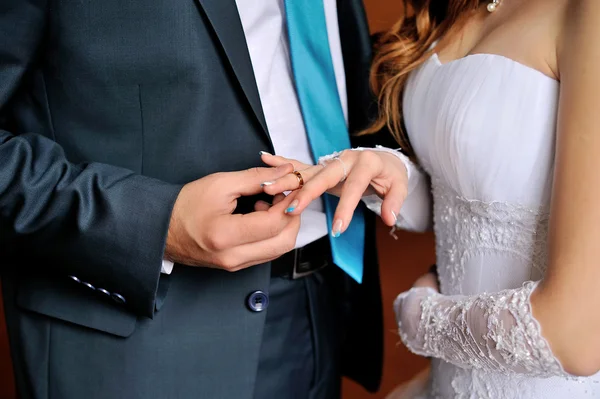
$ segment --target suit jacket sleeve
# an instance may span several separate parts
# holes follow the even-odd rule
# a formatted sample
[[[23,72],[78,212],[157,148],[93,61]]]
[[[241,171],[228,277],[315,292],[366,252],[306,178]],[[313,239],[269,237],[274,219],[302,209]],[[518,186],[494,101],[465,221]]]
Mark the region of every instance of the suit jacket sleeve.
[[[181,187],[135,174],[128,170],[100,163],[73,164],[69,162],[60,146],[52,140],[34,132],[10,132],[6,123],[0,122],[0,243],[2,256],[14,260],[7,264],[19,264],[20,272],[49,273],[67,278],[72,275],[122,295],[132,310],[141,315],[152,317],[155,307],[155,301],[166,238],[172,207]],[[0,115],[9,113],[9,100],[18,88],[37,55],[45,28],[46,14],[46,0],[3,0],[0,4],[0,38],[11,38],[0,42]],[[35,270],[27,270],[31,265],[36,265]]]

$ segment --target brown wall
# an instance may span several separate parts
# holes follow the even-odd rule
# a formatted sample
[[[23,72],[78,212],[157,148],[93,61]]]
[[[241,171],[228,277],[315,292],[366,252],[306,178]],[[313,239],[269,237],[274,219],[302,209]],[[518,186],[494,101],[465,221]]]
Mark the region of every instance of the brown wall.
[[[426,365],[426,361],[409,353],[403,346],[398,345],[399,341],[396,331],[395,323],[391,305],[396,295],[408,288],[419,275],[425,272],[434,259],[433,238],[431,234],[422,235],[405,233],[398,234],[399,240],[395,241],[388,234],[388,229],[382,223],[378,227],[379,252],[381,264],[382,284],[385,321],[385,358],[383,384],[379,394],[369,394],[355,384],[350,381],[344,381],[344,399],[370,399],[383,398],[396,385],[410,378]],[[401,1],[377,0],[365,0],[370,25],[373,32],[380,31],[389,27],[401,14],[402,10]],[[1,299],[0,301],[0,399],[15,399],[15,392],[3,314]]]
[[[372,32],[378,32],[388,28],[399,19],[403,11],[403,1],[399,0],[395,1],[385,0],[363,0],[365,5],[370,27]]]

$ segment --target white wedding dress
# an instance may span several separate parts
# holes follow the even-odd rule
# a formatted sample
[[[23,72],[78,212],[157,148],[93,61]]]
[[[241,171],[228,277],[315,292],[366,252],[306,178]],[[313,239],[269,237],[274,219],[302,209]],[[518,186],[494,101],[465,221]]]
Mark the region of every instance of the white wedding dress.
[[[433,224],[436,237],[437,262],[441,286],[441,295],[428,289],[415,289],[400,295],[395,304],[402,341],[415,353],[432,358],[431,376],[418,398],[463,399],[571,399],[600,398],[600,374],[587,378],[575,378],[566,374],[550,349],[530,309],[529,296],[546,271],[549,207],[553,175],[559,82],[534,69],[499,55],[477,54],[443,64],[435,54],[410,76],[404,96],[404,113],[407,132],[422,169],[410,166],[409,195],[399,217],[398,227],[413,230],[424,230]],[[375,196],[364,199],[371,210],[379,212],[381,203]]]

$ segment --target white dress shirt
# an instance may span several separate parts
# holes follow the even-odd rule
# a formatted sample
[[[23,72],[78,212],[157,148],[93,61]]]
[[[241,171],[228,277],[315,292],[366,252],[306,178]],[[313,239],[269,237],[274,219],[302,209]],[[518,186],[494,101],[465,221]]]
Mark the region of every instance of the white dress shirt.
[[[310,164],[314,164],[295,88],[290,58],[285,15],[284,0],[235,0],[242,24],[268,129],[276,154]],[[325,11],[328,36],[338,91],[346,121],[347,119],[347,107],[346,86],[338,24],[336,0],[323,0]],[[302,247],[326,235],[328,231],[326,218],[322,201],[314,201],[301,215],[301,226],[295,247]],[[170,273],[172,269],[172,263],[165,261],[163,265],[163,272]]]

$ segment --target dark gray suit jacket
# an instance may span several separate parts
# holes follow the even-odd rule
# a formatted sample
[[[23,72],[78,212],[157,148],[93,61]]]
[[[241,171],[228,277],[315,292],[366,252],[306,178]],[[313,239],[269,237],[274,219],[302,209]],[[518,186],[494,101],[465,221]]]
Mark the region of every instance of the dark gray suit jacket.
[[[246,297],[255,290],[269,291],[270,264],[231,274],[215,270],[177,266],[170,277],[159,275],[171,209],[182,185],[213,172],[238,170],[260,165],[259,150],[273,151],[265,122],[242,29],[234,0],[1,0],[0,7],[0,260],[8,329],[18,388],[22,398],[251,398],[265,315],[247,310]],[[345,373],[372,390],[378,388],[382,357],[381,303],[372,217],[368,219],[365,283],[361,287],[339,272],[340,315],[346,328],[340,340],[344,345]],[[366,82],[371,55],[369,33],[360,0],[338,0],[340,30],[346,70],[351,131],[356,131],[367,125],[373,102]],[[255,198],[240,202],[239,212],[250,210]],[[72,281],[72,275],[94,288]]]

